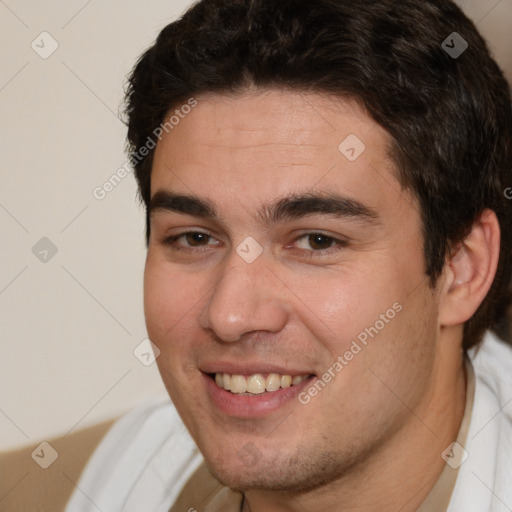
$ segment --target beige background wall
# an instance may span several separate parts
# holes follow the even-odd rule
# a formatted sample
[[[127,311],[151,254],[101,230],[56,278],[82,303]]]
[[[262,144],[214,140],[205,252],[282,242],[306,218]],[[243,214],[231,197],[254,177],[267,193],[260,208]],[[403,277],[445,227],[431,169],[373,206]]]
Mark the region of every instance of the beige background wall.
[[[0,158],[1,172],[0,203],[0,307],[1,331],[0,386],[0,450],[30,444],[120,414],[155,392],[165,392],[155,365],[145,366],[132,353],[146,336],[142,307],[142,276],[145,252],[143,210],[137,203],[134,177],[130,174],[100,200],[92,193],[125,163],[124,148],[125,129],[117,116],[122,97],[122,84],[136,58],[155,37],[160,29],[185,9],[189,1],[60,0],[51,2],[0,0],[0,36],[2,57],[0,71]],[[512,0],[461,0],[462,5],[488,39],[498,59],[512,79]]]

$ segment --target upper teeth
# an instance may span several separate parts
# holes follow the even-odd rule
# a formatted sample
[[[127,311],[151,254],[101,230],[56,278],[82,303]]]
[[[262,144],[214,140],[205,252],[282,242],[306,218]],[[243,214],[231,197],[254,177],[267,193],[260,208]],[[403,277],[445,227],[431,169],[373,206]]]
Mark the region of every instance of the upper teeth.
[[[299,384],[306,379],[308,375],[295,376],[287,375],[281,375],[273,373],[269,374],[266,378],[261,374],[255,374],[250,376],[222,373],[215,373],[215,381],[218,386],[226,390],[236,394],[250,393],[255,394],[260,394],[266,391],[275,391],[281,388],[287,388],[293,385]]]

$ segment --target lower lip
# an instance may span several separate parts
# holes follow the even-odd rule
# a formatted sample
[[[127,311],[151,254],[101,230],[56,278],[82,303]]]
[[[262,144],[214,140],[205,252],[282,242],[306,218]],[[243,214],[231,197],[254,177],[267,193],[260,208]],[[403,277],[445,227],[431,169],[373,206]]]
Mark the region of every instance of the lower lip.
[[[221,412],[229,416],[241,418],[256,418],[266,416],[279,409],[293,402],[300,405],[297,397],[303,389],[310,385],[316,376],[311,376],[299,384],[288,388],[284,388],[271,392],[267,392],[257,395],[250,396],[234,394],[219,387],[209,375],[203,373],[203,378],[205,383],[208,396]]]

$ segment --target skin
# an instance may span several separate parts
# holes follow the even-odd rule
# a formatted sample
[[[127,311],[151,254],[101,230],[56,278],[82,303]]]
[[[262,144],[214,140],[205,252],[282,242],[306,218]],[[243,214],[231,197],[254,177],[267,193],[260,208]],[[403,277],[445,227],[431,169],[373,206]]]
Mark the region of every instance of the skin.
[[[149,337],[162,352],[156,361],[166,388],[212,472],[222,483],[245,493],[243,509],[258,512],[316,510],[384,511],[417,510],[445,466],[440,454],[455,440],[464,413],[465,381],[462,349],[462,324],[472,315],[487,293],[496,269],[500,233],[494,213],[486,211],[454,259],[449,261],[434,290],[425,275],[419,206],[409,191],[401,189],[388,153],[390,136],[354,102],[312,93],[251,89],[237,95],[205,95],[198,98],[198,106],[158,143],[153,161],[151,194],[160,190],[207,199],[214,205],[219,217],[207,218],[159,209],[153,210],[145,273],[145,313]],[[271,363],[321,376],[366,328],[372,326],[396,302],[403,307],[307,406],[294,399],[269,415],[249,419],[226,415],[207,397],[201,367],[212,361]],[[372,219],[316,214],[264,224],[256,214],[262,206],[287,195],[306,193],[335,193],[355,199],[378,214]],[[349,134],[355,134],[367,147],[352,163],[337,148]],[[235,250],[249,235],[259,243],[264,252],[251,264],[243,260]],[[319,248],[307,235],[316,233],[347,241],[342,247],[325,238]],[[192,231],[204,232],[212,237],[182,237],[167,245],[165,238]],[[238,453],[249,446],[252,454],[251,465]]]

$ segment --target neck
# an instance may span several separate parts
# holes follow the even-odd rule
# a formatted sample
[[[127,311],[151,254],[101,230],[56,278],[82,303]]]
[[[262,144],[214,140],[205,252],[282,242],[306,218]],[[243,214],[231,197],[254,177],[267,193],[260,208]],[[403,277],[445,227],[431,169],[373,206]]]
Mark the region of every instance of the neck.
[[[310,492],[294,495],[262,491],[246,491],[242,512],[288,512],[338,510],[354,512],[416,512],[434,486],[445,466],[441,454],[456,439],[464,416],[466,389],[466,380],[462,350],[440,355],[432,373],[432,378],[420,404],[413,410],[409,410],[408,419],[399,431],[385,442],[373,453],[342,478]],[[438,343],[457,343],[452,339],[441,339]],[[445,332],[445,338],[453,336]]]

